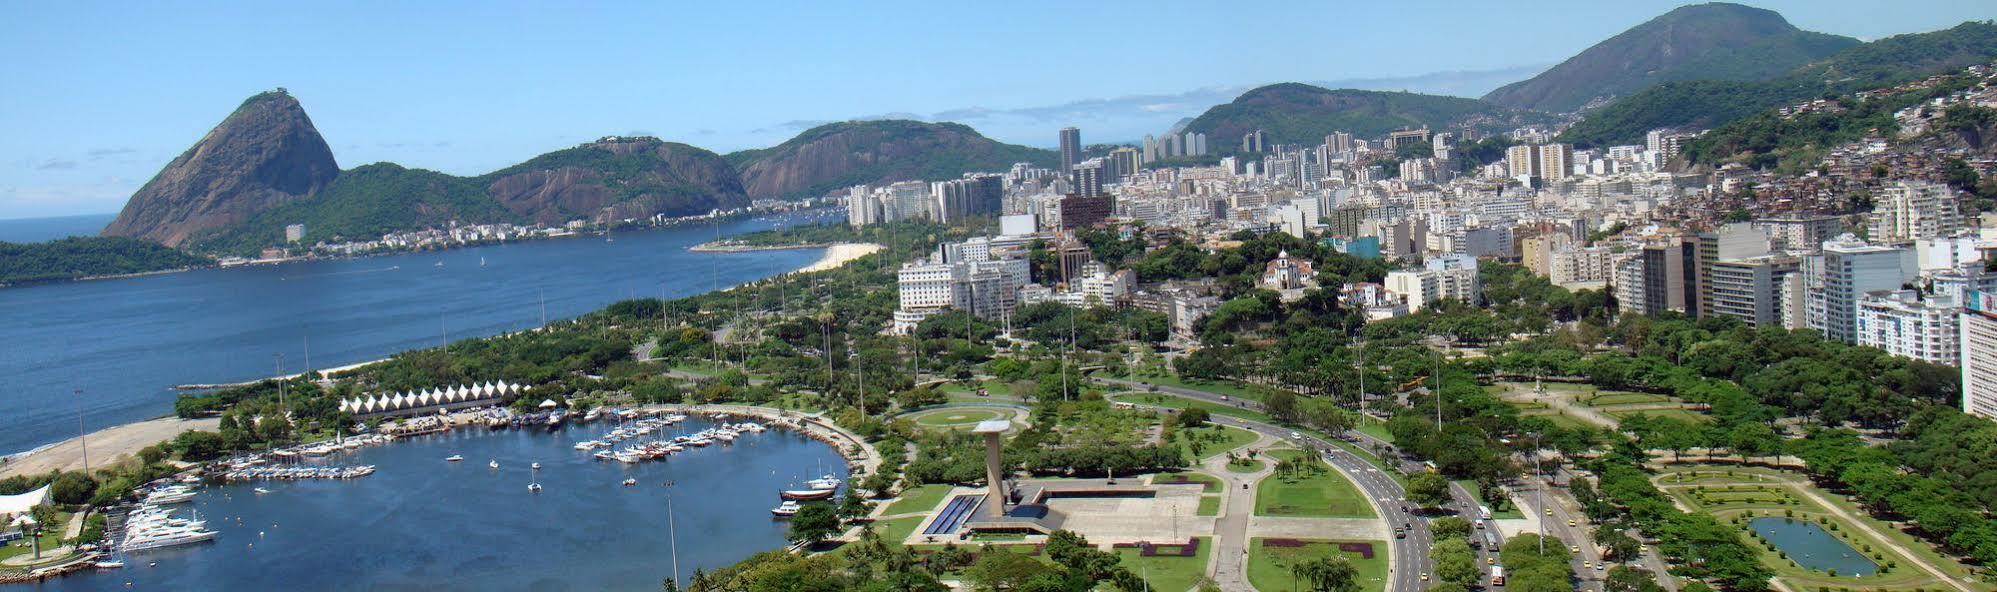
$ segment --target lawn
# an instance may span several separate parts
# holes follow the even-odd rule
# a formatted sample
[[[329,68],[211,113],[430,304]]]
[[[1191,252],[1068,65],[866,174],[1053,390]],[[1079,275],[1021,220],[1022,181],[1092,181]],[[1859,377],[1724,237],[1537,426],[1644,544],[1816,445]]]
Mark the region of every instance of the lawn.
[[[953,488],[949,485],[935,484],[921,486],[901,492],[899,498],[890,505],[883,515],[893,515],[920,512],[927,512],[936,508]]]
[[[1260,402],[1267,394],[1269,388],[1228,382],[1200,381],[1187,381],[1174,377],[1144,377],[1136,381],[1201,391]],[[1346,410],[1356,430],[1391,443],[1393,438],[1382,422],[1363,414]],[[1220,408],[1201,406],[1213,413],[1266,422],[1270,421],[1265,414],[1227,405],[1216,405]],[[1182,407],[1186,404],[1152,403],[1159,406]],[[1220,409],[1235,409],[1239,413],[1226,413]],[[1189,401],[1181,397],[1162,395],[1182,401]]]
[[[1227,464],[1227,470],[1234,473],[1246,474],[1256,472],[1262,469],[1267,464],[1259,459],[1238,459],[1238,460]]]
[[[1197,510],[1197,516],[1217,516],[1221,506],[1222,500],[1220,495],[1203,495]]]
[[[56,559],[57,555],[52,552],[59,547],[65,531],[64,524],[75,515],[65,513],[60,520],[46,528],[39,538],[42,555],[44,561]],[[29,539],[24,538],[19,540],[9,542],[0,547],[0,561],[20,556],[32,556],[34,549]]]
[[[951,406],[936,409],[921,411],[905,416],[919,425],[930,427],[965,427],[972,426],[979,422],[1010,417],[1011,413],[991,408],[962,406]]]
[[[1711,416],[1694,411],[1682,409],[1656,409],[1652,410],[1636,410],[1632,411],[1614,410],[1605,411],[1610,415],[1619,419],[1625,419],[1638,415],[1645,415],[1661,419],[1669,419],[1696,424],[1704,424],[1713,421]]]
[[[1375,514],[1368,500],[1337,470],[1320,461],[1309,464],[1316,469],[1288,476],[1273,474],[1261,480],[1257,486],[1255,515],[1280,516],[1375,518]],[[1281,460],[1312,453],[1296,450],[1276,450],[1268,452],[1268,456]]]
[[[876,532],[880,534],[882,540],[897,544],[905,540],[916,531],[925,518],[920,516],[877,521],[873,526]]]
[[[1229,451],[1248,445],[1258,438],[1254,432],[1238,428],[1210,424],[1204,428],[1180,429],[1175,432],[1175,439],[1190,464],[1225,454]],[[1199,444],[1199,450],[1196,457],[1191,445],[1194,441]]]
[[[1184,482],[1199,483],[1203,485],[1203,493],[1217,493],[1221,491],[1222,483],[1220,479],[1206,474],[1195,472],[1174,472],[1170,473],[1160,473],[1152,476],[1151,484],[1164,484]]]
[[[1145,578],[1152,590],[1177,592],[1191,589],[1203,579],[1212,545],[1211,537],[1198,537],[1198,547],[1194,556],[1188,557],[1155,555],[1151,557],[1142,557],[1139,548],[1119,548],[1114,551],[1124,567]]]
[[[1122,401],[1138,404],[1179,409],[1194,408],[1206,409],[1212,414],[1239,418],[1262,422],[1270,422],[1269,416],[1261,412],[1223,404],[1158,393],[1145,393],[1131,392],[1111,396],[1113,400]]]
[[[1196,390],[1258,401],[1266,397],[1267,391],[1261,388],[1223,381],[1187,381],[1175,376],[1132,378],[1131,380],[1139,382]]]
[[[1588,396],[1577,397],[1577,402],[1591,407],[1603,407],[1617,405],[1668,403],[1674,401],[1669,396],[1639,393],[1609,391],[1600,393],[1592,397]]]
[[[1247,571],[1250,583],[1260,592],[1287,592],[1306,589],[1296,585],[1290,569],[1296,562],[1337,553],[1343,554],[1357,570],[1361,591],[1384,591],[1386,587],[1388,545],[1380,541],[1368,541],[1373,547],[1373,558],[1364,560],[1359,553],[1340,551],[1337,541],[1309,540],[1305,545],[1296,547],[1271,547],[1266,544],[1269,539],[1257,538],[1251,540]]]
[[[1524,518],[1523,513],[1517,508],[1516,504],[1508,503],[1504,504],[1502,509],[1485,501],[1481,490],[1475,480],[1458,480],[1454,482],[1469,491],[1473,498],[1477,499],[1480,505],[1492,508],[1492,518],[1497,519],[1513,519]]]

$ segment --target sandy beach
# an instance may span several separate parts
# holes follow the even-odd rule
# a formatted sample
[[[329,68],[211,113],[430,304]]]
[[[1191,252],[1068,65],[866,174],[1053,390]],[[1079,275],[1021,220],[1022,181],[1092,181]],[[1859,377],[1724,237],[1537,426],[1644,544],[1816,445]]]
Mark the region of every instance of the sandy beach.
[[[871,243],[839,243],[828,246],[822,258],[812,264],[797,270],[801,273],[807,273],[834,269],[854,260],[884,249],[882,245]]]
[[[173,438],[186,430],[216,430],[220,419],[210,418],[190,420],[173,417],[167,417],[102,429],[87,435],[87,451],[94,466],[101,466],[124,456],[136,454],[141,448]],[[0,478],[23,474],[36,474],[58,469],[68,471],[81,469],[84,449],[76,437],[27,453],[0,466]]]

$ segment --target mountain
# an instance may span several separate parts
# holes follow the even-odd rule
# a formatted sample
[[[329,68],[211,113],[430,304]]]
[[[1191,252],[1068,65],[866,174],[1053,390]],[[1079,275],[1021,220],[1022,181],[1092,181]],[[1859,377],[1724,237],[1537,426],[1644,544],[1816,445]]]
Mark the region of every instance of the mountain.
[[[259,213],[248,222],[196,237],[190,244],[202,250],[241,253],[280,243],[285,224],[306,224],[306,243],[374,238],[386,232],[444,226],[453,220],[465,223],[536,223],[553,225],[577,218],[603,222],[661,214],[677,216],[745,206],[748,201],[733,167],[721,156],[700,148],[649,137],[612,137],[545,154],[486,175],[463,177],[388,163],[370,164],[344,172],[316,196]]]
[[[1019,161],[1052,168],[1058,156],[1053,151],[1001,143],[985,137],[966,125],[951,123],[931,123],[907,120],[871,120],[833,123],[812,128],[775,147],[730,153],[726,158],[737,166],[743,188],[755,198],[819,196],[840,188],[863,183],[874,184],[910,180],[947,180],[972,171],[1003,171]]]
[[[132,196],[118,216],[103,230],[104,235],[140,238],[176,247],[196,233],[243,222],[254,214],[310,196],[333,181],[340,171],[330,149],[296,99],[281,90],[253,95],[201,139],[164,168]]]
[[[1344,89],[1332,90],[1299,83],[1281,83],[1252,89],[1230,102],[1210,108],[1185,126],[1185,130],[1207,134],[1212,151],[1224,154],[1235,152],[1243,135],[1261,129],[1270,143],[1317,144],[1334,131],[1346,131],[1361,137],[1378,137],[1403,127],[1444,127],[1475,121],[1507,120],[1533,117],[1474,99],[1397,92]]]
[[[106,235],[140,238],[171,246],[218,253],[249,253],[282,243],[284,225],[305,224],[305,242],[369,239],[388,232],[444,226],[449,223],[536,223],[552,225],[579,218],[600,222],[664,214],[677,216],[745,206],[749,202],[733,166],[719,155],[697,147],[646,137],[611,137],[543,155],[487,175],[463,177],[382,162],[340,172],[332,154],[296,99],[281,90],[254,95],[131,197],[121,214],[102,232]]]
[[[1719,80],[1750,81],[1771,79],[1860,43],[1857,39],[1799,30],[1774,11],[1727,3],[1710,3],[1679,7],[1599,43],[1531,79],[1503,86],[1483,96],[1485,100],[1514,108],[1558,112],[1575,111],[1593,102],[1623,96],[1659,83],[1682,80]]]
[[[1898,35],[1846,48],[1826,58],[1796,68],[1779,77],[1763,81],[1698,80],[1668,82],[1647,88],[1592,112],[1562,133],[1561,140],[1587,146],[1598,146],[1639,142],[1648,130],[1660,128],[1698,129],[1718,126],[1763,111],[1817,97],[1846,94],[1860,90],[1886,86],[1997,59],[1997,22],[1969,22],[1941,31]]]

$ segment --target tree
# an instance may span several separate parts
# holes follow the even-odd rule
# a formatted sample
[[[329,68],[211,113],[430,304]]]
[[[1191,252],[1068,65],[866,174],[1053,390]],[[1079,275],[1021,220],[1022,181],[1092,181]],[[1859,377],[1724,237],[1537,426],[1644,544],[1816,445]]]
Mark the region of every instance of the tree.
[[[1436,577],[1444,581],[1466,586],[1474,585],[1480,573],[1474,555],[1465,540],[1461,538],[1451,538],[1438,540],[1432,547],[1431,556],[1435,563]]]
[[[1332,555],[1304,560],[1292,566],[1291,573],[1299,581],[1305,583],[1312,592],[1357,592],[1360,588],[1357,579],[1357,571],[1343,555]]]
[[[1454,516],[1445,516],[1431,521],[1430,528],[1437,540],[1452,538],[1467,538],[1473,529],[1472,525],[1465,519]]]
[[[1270,394],[1263,402],[1264,409],[1269,416],[1277,421],[1286,423],[1296,421],[1298,417],[1297,399],[1295,395],[1286,391],[1279,390]]]
[[[1420,472],[1408,478],[1407,498],[1421,507],[1439,507],[1450,501],[1449,482],[1441,474],[1430,472]]]
[[[1210,419],[1211,415],[1209,411],[1203,408],[1189,408],[1180,412],[1177,417],[1177,423],[1180,427],[1193,428],[1204,426]]]
[[[64,472],[57,476],[50,485],[50,496],[56,503],[74,505],[88,502],[94,494],[98,486],[97,482],[86,474],[78,472]]]
[[[981,553],[975,564],[964,571],[965,578],[978,590],[996,592],[1022,590],[1029,581],[1047,572],[1048,567],[1026,556],[1006,551],[987,550]]]
[[[1624,565],[1618,565],[1608,570],[1604,585],[1604,592],[1663,592],[1665,589],[1655,581],[1654,575],[1649,571]]]
[[[787,539],[794,543],[813,545],[838,534],[841,530],[840,521],[836,511],[831,505],[822,503],[807,503],[791,519]]]
[[[1613,561],[1628,561],[1637,557],[1641,544],[1618,528],[1604,528],[1598,530],[1596,540],[1603,550],[1603,557]]]

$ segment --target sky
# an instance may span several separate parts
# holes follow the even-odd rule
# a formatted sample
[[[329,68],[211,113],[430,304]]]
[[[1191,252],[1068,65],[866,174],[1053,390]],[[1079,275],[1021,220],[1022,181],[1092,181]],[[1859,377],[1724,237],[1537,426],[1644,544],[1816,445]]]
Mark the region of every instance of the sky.
[[[464,175],[479,174],[608,134],[648,134],[724,152],[773,145],[817,123],[882,116],[961,121],[1005,142],[1052,147],[1058,127],[1081,126],[1085,142],[1134,140],[1261,84],[1291,81],[1472,96],[1526,77],[1681,3],[1644,0],[1536,2],[1529,11],[1495,1],[1297,2],[928,2],[562,2],[0,2],[0,126],[0,219],[114,212],[151,176],[255,92],[283,86],[299,99],[344,169],[381,160]],[[1870,39],[1997,17],[1997,7],[1986,0],[1783,0],[1748,3],[1777,11],[1804,29]]]

